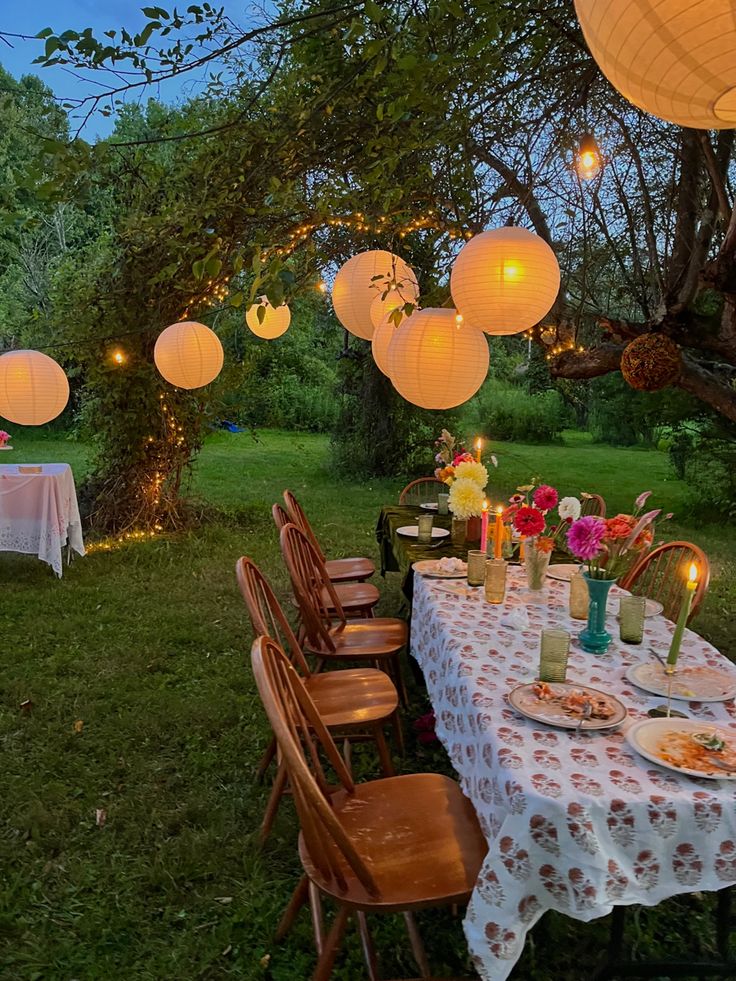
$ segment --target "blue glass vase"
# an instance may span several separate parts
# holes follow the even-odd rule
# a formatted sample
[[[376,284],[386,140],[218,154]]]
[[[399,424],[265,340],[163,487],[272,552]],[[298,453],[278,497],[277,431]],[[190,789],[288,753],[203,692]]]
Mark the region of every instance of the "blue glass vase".
[[[596,579],[584,572],[583,576],[587,584],[590,600],[587,625],[579,635],[579,639],[581,646],[585,651],[596,654],[602,654],[606,652],[612,640],[611,635],[605,630],[607,601],[610,589],[616,580],[612,579]]]

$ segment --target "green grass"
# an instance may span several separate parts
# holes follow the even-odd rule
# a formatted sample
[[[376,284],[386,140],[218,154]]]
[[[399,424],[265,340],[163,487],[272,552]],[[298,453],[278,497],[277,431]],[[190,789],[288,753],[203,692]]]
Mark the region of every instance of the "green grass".
[[[228,978],[294,981],[308,977],[314,958],[308,918],[304,914],[285,944],[274,947],[271,932],[298,878],[295,817],[290,802],[282,808],[273,837],[262,852],[254,841],[268,790],[252,778],[269,733],[248,668],[250,634],[232,572],[238,555],[251,554],[285,597],[286,585],[269,508],[287,485],[301,497],[330,555],[375,554],[374,525],[379,504],[396,498],[396,482],[339,482],[331,470],[327,440],[314,435],[268,432],[254,442],[248,434],[218,434],[209,439],[193,475],[193,492],[224,509],[225,517],[188,534],[127,545],[75,561],[60,582],[34,558],[0,554],[2,657],[0,661],[0,736],[2,743],[0,816],[0,980],[5,981],[108,981],[175,981]],[[653,489],[656,503],[681,513],[687,489],[670,475],[665,456],[654,452],[602,448],[570,435],[563,446],[500,445],[491,487],[500,496],[536,474],[568,493],[598,490],[615,510],[627,508],[640,490]],[[546,916],[535,930],[515,977],[541,980],[586,977],[601,945],[601,927]],[[729,655],[735,631],[727,613],[734,600],[733,533],[679,519],[667,532],[702,543],[714,561],[714,582],[699,628]],[[461,924],[444,912],[428,912],[421,917],[435,971],[455,974],[467,967]],[[13,462],[70,461],[79,479],[89,462],[85,446],[59,438],[35,439],[16,435]],[[387,977],[416,975],[400,921],[388,917],[375,932]],[[702,909],[676,905],[656,927],[664,945],[686,929],[694,950],[702,942]],[[404,770],[446,767],[442,750],[423,751],[411,742]],[[365,976],[354,936],[335,976],[343,981],[359,981]],[[376,773],[369,751],[357,755],[361,774]],[[397,603],[395,587],[387,587],[382,612],[391,614]],[[650,940],[655,928],[643,914],[639,931]],[[104,828],[95,824],[96,809],[108,812]],[[424,710],[423,695],[415,690],[415,714]],[[34,705],[29,713],[19,707],[28,698]]]

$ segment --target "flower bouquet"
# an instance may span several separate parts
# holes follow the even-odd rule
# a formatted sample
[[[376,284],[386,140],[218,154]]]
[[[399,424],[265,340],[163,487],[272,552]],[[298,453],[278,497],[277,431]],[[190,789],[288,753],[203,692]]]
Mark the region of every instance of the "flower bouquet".
[[[0,430],[0,449],[7,450],[13,448],[7,445],[11,439],[11,435],[7,432],[3,430]]]
[[[581,513],[581,504],[577,498],[567,497],[560,500],[557,490],[549,485],[543,484],[536,487],[533,483],[517,488],[517,493],[510,498],[510,503],[503,516],[505,523],[511,524],[521,539],[520,556],[524,562],[529,590],[536,591],[542,590],[552,552],[563,536],[563,532]]]
[[[452,434],[444,428],[439,438],[435,442],[436,452],[435,461],[438,465],[434,472],[434,476],[449,486],[453,484],[456,479],[467,477],[480,484],[481,490],[485,488],[488,482],[488,472],[485,466],[476,459],[473,454],[460,445]],[[491,454],[490,459],[495,468],[498,460]]]

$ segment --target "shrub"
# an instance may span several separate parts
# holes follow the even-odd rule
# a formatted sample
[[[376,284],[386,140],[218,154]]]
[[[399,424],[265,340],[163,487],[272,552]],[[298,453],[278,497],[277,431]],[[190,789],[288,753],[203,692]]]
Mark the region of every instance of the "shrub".
[[[468,404],[463,413],[463,428],[468,430],[493,433],[494,438],[513,441],[541,443],[558,441],[564,428],[570,424],[570,416],[559,393],[555,389],[529,395],[524,389],[490,379]]]

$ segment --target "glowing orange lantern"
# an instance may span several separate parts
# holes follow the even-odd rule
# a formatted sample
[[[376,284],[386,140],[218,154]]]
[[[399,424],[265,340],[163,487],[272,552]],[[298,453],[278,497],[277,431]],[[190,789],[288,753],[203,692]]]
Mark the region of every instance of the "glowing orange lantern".
[[[168,326],[158,337],[154,349],[154,361],[161,375],[171,384],[184,389],[194,389],[206,385],[215,379],[222,369],[224,358],[222,345],[216,334],[209,327],[197,322],[185,321]]]
[[[256,335],[265,339],[274,339],[284,334],[290,325],[291,316],[289,307],[285,304],[275,308],[270,304],[266,296],[261,296],[258,302],[251,306],[246,313],[246,322],[250,330]],[[258,314],[259,308],[265,311],[261,320]]]
[[[55,360],[40,352],[29,350],[9,351],[0,357],[0,416],[19,425],[42,425],[57,417],[66,407],[69,397],[69,385],[65,373]]]
[[[332,300],[335,314],[345,329],[357,336],[367,340],[371,339],[375,325],[371,317],[371,305],[375,299],[392,287],[399,287],[406,298],[417,297],[419,291],[413,271],[400,257],[383,250],[372,250],[355,255],[340,268],[333,283]]]

